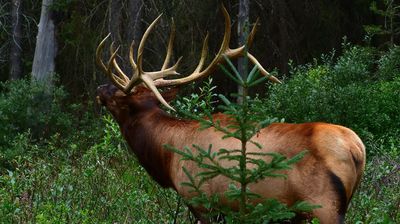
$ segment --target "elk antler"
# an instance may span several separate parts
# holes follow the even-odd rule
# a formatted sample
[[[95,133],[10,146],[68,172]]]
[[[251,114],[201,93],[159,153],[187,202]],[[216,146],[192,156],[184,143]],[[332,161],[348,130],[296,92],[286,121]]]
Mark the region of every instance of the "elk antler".
[[[104,45],[110,34],[103,39],[96,50],[96,60],[98,64],[111,80],[115,86],[127,94],[133,91],[134,87],[142,83],[148,88],[153,91],[156,96],[161,103],[168,108],[174,110],[163,98],[156,87],[175,86],[185,84],[209,75],[214,71],[217,66],[225,60],[224,57],[232,58],[236,58],[240,56],[247,56],[251,62],[257,66],[261,74],[268,77],[271,82],[281,83],[278,79],[267,72],[253,55],[246,51],[246,45],[233,49],[229,48],[231,32],[231,24],[230,17],[225,7],[222,5],[222,11],[224,15],[225,23],[225,31],[223,40],[220,48],[217,54],[209,65],[202,71],[208,50],[208,33],[204,41],[200,59],[196,69],[189,75],[182,78],[174,79],[163,79],[166,77],[179,74],[176,70],[182,57],[179,58],[175,65],[168,67],[172,51],[173,42],[175,34],[175,25],[173,23],[165,59],[161,70],[153,72],[144,72],[142,66],[142,60],[145,41],[155,25],[160,19],[161,15],[156,18],[150,25],[145,32],[138,48],[137,63],[134,62],[133,50],[134,42],[130,45],[129,59],[133,72],[130,79],[122,70],[115,59],[119,48],[115,50],[112,43],[110,47],[111,56],[106,66],[101,59],[101,55]],[[258,19],[247,40],[247,48],[251,45],[255,35]],[[114,69],[117,74],[112,73]]]
[[[161,103],[170,109],[174,110],[163,98],[152,81],[172,75],[176,75],[179,74],[176,70],[180,62],[181,58],[179,58],[175,65],[168,68],[169,61],[172,53],[172,47],[175,30],[175,24],[172,25],[170,38],[166,57],[161,70],[153,72],[144,72],[142,66],[144,45],[150,33],[155,25],[159,20],[161,16],[160,14],[149,26],[143,36],[138,48],[137,63],[135,63],[133,53],[134,41],[132,41],[129,54],[129,59],[133,72],[131,78],[127,77],[118,64],[115,58],[119,49],[114,50],[112,42],[110,49],[111,56],[106,66],[101,59],[101,53],[103,49],[105,41],[109,38],[110,34],[103,39],[96,50],[96,59],[97,63],[112,81],[114,85],[126,94],[130,93],[134,86],[144,83],[148,88],[152,90]],[[113,67],[117,74],[117,75],[113,73]]]

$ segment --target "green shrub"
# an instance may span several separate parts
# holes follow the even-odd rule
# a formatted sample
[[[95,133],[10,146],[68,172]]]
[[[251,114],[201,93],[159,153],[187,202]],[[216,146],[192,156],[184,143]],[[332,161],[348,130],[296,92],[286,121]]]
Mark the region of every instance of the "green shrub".
[[[63,102],[66,98],[66,92],[61,88],[56,88],[52,91],[49,92],[46,87],[39,83],[24,79],[25,80],[10,81],[0,84],[1,91],[0,94],[0,144],[3,145],[8,142],[14,133],[24,132],[30,129],[32,134],[35,138],[44,138],[50,136],[58,131],[63,130],[71,126],[71,120],[63,110]]]
[[[161,189],[151,179],[128,151],[127,146],[123,143],[118,126],[108,117],[104,119],[92,113],[93,109],[91,102],[87,105],[71,104],[63,88],[56,88],[50,93],[37,83],[32,83],[27,79],[0,84],[0,223],[123,223],[127,222],[144,223],[167,223],[178,219],[179,223],[191,222],[186,208],[174,192]],[[381,55],[375,49],[347,46],[343,55],[335,61],[329,56],[320,63],[294,67],[291,72],[292,76],[281,85],[276,85],[270,88],[268,99],[254,99],[249,111],[261,111],[265,120],[265,115],[282,118],[290,122],[323,121],[341,124],[352,128],[363,138],[368,152],[367,167],[361,186],[354,196],[346,219],[347,223],[400,223],[398,210],[399,196],[399,165],[400,143],[398,137],[400,133],[400,52],[399,47],[394,47]],[[210,82],[199,94],[180,100],[181,106],[192,112],[213,110],[213,87]]]
[[[394,79],[400,75],[400,46],[396,46],[388,50],[380,59],[379,62],[379,70],[378,74],[380,79],[389,81]]]
[[[159,222],[164,223],[176,219],[178,214],[182,215],[186,210],[178,205],[175,192],[160,189],[145,172],[128,150],[120,135],[119,127],[109,117],[98,124],[97,128],[102,130],[93,142],[86,148],[85,138],[63,138],[61,147],[57,136],[50,138],[46,144],[37,145],[32,143],[29,132],[18,137],[19,141],[15,141],[10,147],[15,148],[21,147],[26,153],[16,156],[14,170],[6,170],[0,173],[0,223],[125,223],[150,223]],[[40,156],[38,152],[50,152]],[[93,134],[89,129],[88,133]]]
[[[25,133],[29,133],[30,143],[42,144],[51,139],[57,137],[59,141],[51,141],[58,144],[53,147],[62,147],[63,142],[63,138],[73,138],[77,141],[81,138],[87,138],[91,141],[96,131],[96,120],[94,115],[84,111],[84,106],[67,103],[67,95],[62,87],[56,87],[50,91],[47,87],[37,82],[32,82],[28,79],[19,80],[0,83],[0,167],[6,167],[11,170],[11,164],[14,158],[27,152],[31,148],[27,147],[15,147],[14,143],[19,141],[20,134]],[[40,150],[41,153],[47,154],[52,152]],[[81,133],[83,129],[88,133]]]
[[[331,77],[333,82],[335,86],[344,86],[352,83],[361,82],[365,82],[371,79],[373,75],[373,68],[375,67],[377,52],[374,48],[355,46],[351,46],[347,49],[346,47],[342,56],[339,57],[336,63],[333,67]]]
[[[174,107],[179,109],[188,113],[199,114],[204,116],[205,111],[213,112],[215,108],[215,104],[216,100],[215,99],[217,94],[214,93],[216,86],[213,85],[213,79],[209,76],[208,80],[203,82],[203,86],[199,88],[199,93],[192,93],[188,96],[178,96],[176,100],[174,100]]]
[[[350,205],[348,214],[346,219],[348,223],[400,223],[399,202],[400,204],[400,178],[399,174],[400,168],[400,139],[396,137],[386,137],[368,142],[367,144],[367,149],[379,152],[377,156],[372,157],[367,160],[366,172],[363,177],[360,187],[354,196]]]
[[[327,62],[323,64],[313,64],[292,68],[292,78],[287,80],[281,85],[276,85],[271,88],[269,97],[260,106],[265,108],[266,112],[290,122],[322,121],[340,124],[352,128],[364,138],[370,135],[381,136],[389,132],[396,132],[400,127],[400,113],[398,113],[400,102],[400,74],[396,65],[397,48],[392,49],[380,58],[376,58],[376,52],[370,48],[354,47],[349,47],[336,62]],[[378,79],[380,73],[384,73],[389,75]],[[373,69],[379,64],[378,71]]]

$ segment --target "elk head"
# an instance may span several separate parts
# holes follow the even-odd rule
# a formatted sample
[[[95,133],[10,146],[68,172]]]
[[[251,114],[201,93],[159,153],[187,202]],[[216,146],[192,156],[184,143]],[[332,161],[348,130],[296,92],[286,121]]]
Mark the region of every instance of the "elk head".
[[[107,84],[98,87],[97,92],[97,97],[96,97],[98,104],[106,107],[113,115],[116,119],[122,121],[127,119],[125,118],[134,114],[139,114],[140,112],[144,112],[152,108],[159,108],[160,102],[155,94],[150,90],[143,86],[137,86],[133,92],[126,94],[124,92],[113,85]],[[160,93],[162,98],[165,102],[169,102],[174,99],[176,95],[178,90],[176,87],[167,91]]]

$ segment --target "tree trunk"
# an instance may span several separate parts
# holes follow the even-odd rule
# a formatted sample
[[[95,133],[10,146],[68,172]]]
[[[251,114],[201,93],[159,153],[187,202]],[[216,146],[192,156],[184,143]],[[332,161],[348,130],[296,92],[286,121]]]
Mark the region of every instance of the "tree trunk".
[[[111,38],[115,43],[115,47],[122,46],[118,53],[119,55],[118,60],[121,60],[121,69],[130,75],[131,69],[129,62],[128,64],[129,47],[133,39],[135,41],[136,47],[139,43],[141,38],[141,33],[142,25],[141,27],[142,9],[144,4],[142,0],[132,0],[128,1],[114,0],[109,0],[109,31],[111,34]]]
[[[238,24],[237,34],[238,36],[238,45],[240,46],[246,43],[249,31],[249,13],[250,7],[249,0],[240,0],[239,3]],[[247,57],[242,57],[238,59],[238,71],[241,75],[243,79],[246,79],[248,74],[248,61]],[[243,94],[243,88],[239,85],[238,90],[239,96]],[[242,103],[242,99],[240,96],[238,99],[238,103]]]
[[[279,31],[280,41],[280,46],[281,58],[282,62],[288,62],[289,60],[289,49],[290,39],[289,41],[290,36],[288,28],[288,23],[289,17],[287,13],[288,9],[287,11],[286,5],[287,3],[281,0],[274,1],[277,5],[278,12],[279,16],[279,23],[278,23],[280,28]],[[288,67],[285,63],[281,71],[285,74],[289,73],[288,72]]]
[[[127,12],[128,18],[128,26],[126,30],[126,38],[128,45],[134,39],[135,43],[139,43],[142,34],[141,32],[142,28],[142,24],[141,21],[142,15],[143,1],[141,0],[130,0],[128,4],[128,14]]]
[[[21,27],[22,4],[21,0],[12,0],[11,5],[12,3],[12,10],[11,14],[12,20],[11,42],[10,53],[10,80],[15,80],[21,78],[22,74],[22,34]]]
[[[32,69],[32,75],[33,79],[37,80],[44,83],[50,87],[51,87],[55,70],[55,60],[57,49],[57,45],[55,37],[55,27],[54,22],[52,18],[50,7],[53,3],[53,0],[43,0],[42,3],[41,15],[40,20],[34,57]]]
[[[121,0],[110,0],[109,5],[109,31],[111,34],[111,40],[115,42],[117,46],[121,44],[121,39],[120,30],[122,14],[122,4]]]

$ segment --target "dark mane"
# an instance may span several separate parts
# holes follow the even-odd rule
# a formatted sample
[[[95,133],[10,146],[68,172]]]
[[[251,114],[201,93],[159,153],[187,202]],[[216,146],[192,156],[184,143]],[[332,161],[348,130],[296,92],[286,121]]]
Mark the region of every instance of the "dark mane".
[[[130,149],[137,157],[140,163],[155,181],[165,188],[170,187],[174,188],[171,178],[170,172],[171,168],[171,163],[174,153],[164,148],[164,144],[168,143],[176,134],[174,130],[177,130],[189,125],[193,127],[193,131],[197,130],[198,126],[197,122],[178,119],[167,114],[158,107],[153,107],[152,109],[129,116],[126,121],[120,123],[121,132],[128,143]]]

